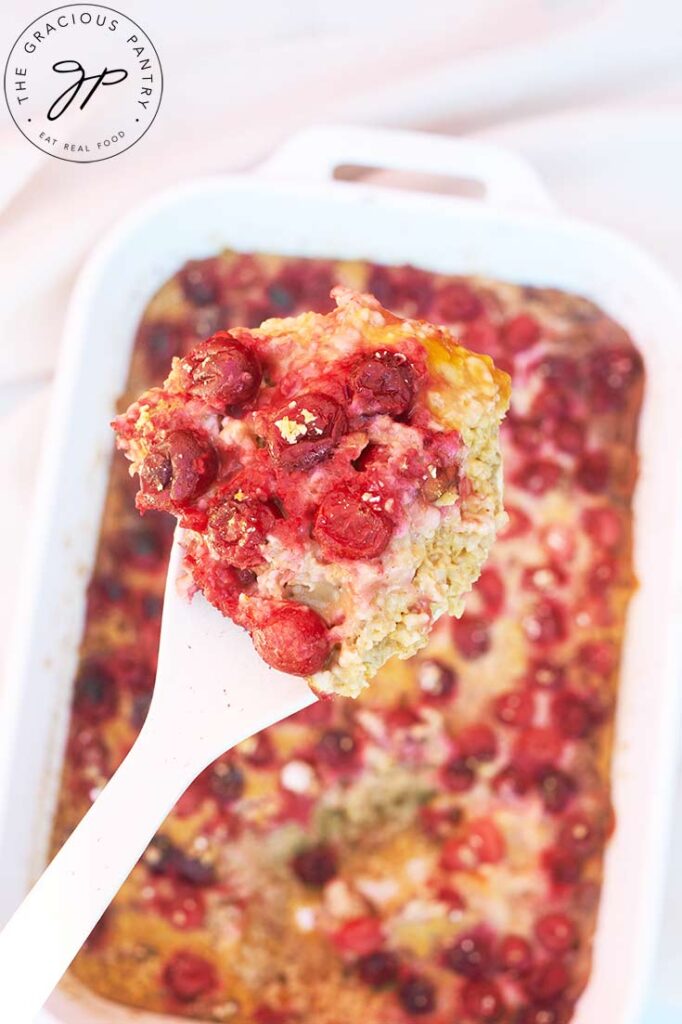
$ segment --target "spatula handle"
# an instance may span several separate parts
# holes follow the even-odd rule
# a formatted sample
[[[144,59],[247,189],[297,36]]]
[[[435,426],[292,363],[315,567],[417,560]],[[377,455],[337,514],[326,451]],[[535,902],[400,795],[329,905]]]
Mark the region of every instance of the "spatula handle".
[[[191,764],[171,752],[174,744],[166,739],[162,720],[148,720],[127,757],[0,934],[0,990],[2,994],[3,1020],[17,1024],[32,1022],[172,806],[203,765]],[[141,780],[154,779],[153,785],[141,784]]]

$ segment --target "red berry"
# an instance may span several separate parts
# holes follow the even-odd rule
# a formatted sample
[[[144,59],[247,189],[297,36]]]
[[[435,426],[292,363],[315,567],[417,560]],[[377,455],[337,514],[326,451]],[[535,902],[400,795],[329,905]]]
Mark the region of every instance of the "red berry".
[[[588,641],[579,647],[577,654],[577,661],[588,670],[604,678],[608,678],[617,665],[618,653],[616,646],[610,641]]]
[[[167,963],[163,972],[163,983],[173,996],[180,1001],[189,1003],[217,987],[218,980],[215,969],[211,963],[204,958],[190,951],[177,951]]]
[[[208,438],[190,430],[176,430],[170,432],[144,459],[139,470],[141,490],[145,507],[165,509],[169,503],[181,508],[188,504],[205,492],[215,479],[218,472],[218,459],[216,451]]]
[[[242,797],[245,787],[245,780],[242,770],[231,760],[221,760],[214,763],[206,772],[206,777],[210,794],[216,799],[221,806],[226,806],[235,802]]]
[[[461,757],[457,757],[448,761],[441,769],[441,779],[445,788],[452,792],[462,793],[467,791],[473,787],[476,778],[474,769],[468,761]]]
[[[155,884],[151,905],[157,912],[179,930],[192,930],[201,927],[205,918],[205,906],[204,899],[201,889],[194,884],[162,876]]]
[[[255,352],[244,342],[234,337],[228,332],[223,331],[215,334],[209,339],[194,347],[182,361],[182,371],[186,378],[186,385],[189,391],[220,412],[245,405],[256,397],[261,384],[262,372]]]
[[[533,695],[527,690],[511,690],[499,695],[494,702],[494,708],[496,717],[505,724],[514,727],[525,727],[531,725],[535,710]]]
[[[522,618],[522,625],[528,640],[539,645],[549,645],[563,641],[567,636],[567,628],[564,607],[557,602],[549,599],[543,599],[535,604]]]
[[[555,814],[563,812],[575,793],[577,788],[576,784],[572,777],[559,769],[549,768],[541,771],[538,777],[537,784],[544,806],[549,813]]]
[[[577,454],[583,450],[585,439],[585,428],[583,424],[575,420],[565,417],[561,417],[555,424],[553,430],[553,437],[555,445],[559,450],[568,454]]]
[[[346,921],[340,929],[333,935],[333,941],[337,948],[345,953],[355,954],[359,956],[368,954],[378,949],[383,939],[382,926],[378,918],[367,916],[356,918]]]
[[[550,952],[560,954],[564,953],[576,946],[578,939],[578,932],[575,924],[567,915],[557,912],[544,915],[538,919],[535,925],[535,935],[543,946]]]
[[[416,665],[415,669],[417,682],[422,693],[427,698],[435,701],[452,697],[456,689],[457,681],[454,670],[438,659],[431,658],[429,659],[421,659]]]
[[[550,961],[536,967],[526,982],[525,988],[532,998],[541,1001],[550,1001],[561,995],[571,981],[566,967],[560,961]]]
[[[360,560],[377,557],[384,552],[392,537],[394,526],[393,522],[384,510],[379,507],[379,499],[375,502],[370,500],[373,496],[365,492],[361,494],[345,489],[336,489],[327,493],[318,509],[313,528],[313,536],[320,545],[324,557],[331,561],[338,559]]]
[[[600,593],[610,588],[613,584],[617,582],[620,570],[620,566],[615,558],[604,558],[593,565],[587,576],[587,585],[589,590],[593,593]]]
[[[330,729],[323,733],[316,745],[315,749],[317,759],[323,763],[333,768],[342,768],[350,766],[356,762],[359,750],[358,744],[352,733],[342,729]]]
[[[551,847],[544,852],[542,860],[544,868],[548,871],[554,883],[559,886],[573,885],[579,880],[582,870],[583,862],[582,858],[571,852],[558,847]]]
[[[153,375],[155,379],[159,379],[168,372],[173,357],[181,353],[183,346],[183,328],[177,323],[151,322],[143,326],[137,340],[137,344],[141,345],[149,372]]]
[[[460,835],[452,838],[446,842],[442,850],[441,863],[446,870],[475,870],[483,864],[500,862],[505,852],[505,843],[503,837],[491,819],[482,817],[470,820],[460,831]]]
[[[464,346],[474,352],[486,354],[493,354],[500,365],[498,352],[500,336],[498,328],[487,319],[479,319],[474,322],[468,324],[465,330],[463,341]]]
[[[489,651],[491,644],[491,639],[487,621],[484,617],[472,615],[465,613],[460,619],[451,619],[451,628],[455,644],[460,654],[468,660],[476,659]]]
[[[512,441],[515,447],[521,451],[529,453],[535,452],[542,444],[545,438],[546,430],[539,419],[512,417],[507,420],[507,429],[511,434]]]
[[[357,962],[356,968],[359,976],[364,983],[375,989],[381,989],[391,984],[397,979],[399,968],[399,961],[397,955],[389,951],[377,950],[360,957]]]
[[[513,799],[526,794],[532,785],[532,774],[525,765],[509,764],[502,769],[492,778],[491,785],[494,792],[504,799]]]
[[[474,587],[475,592],[482,600],[486,615],[491,618],[496,618],[502,613],[505,601],[505,587],[499,572],[495,568],[488,566],[482,572]]]
[[[461,992],[461,1002],[462,1008],[467,1017],[479,1022],[498,1022],[505,1012],[505,1004],[498,988],[492,981],[476,980],[465,982]]]
[[[622,409],[626,404],[630,390],[641,377],[643,368],[640,354],[633,348],[622,346],[617,346],[595,351],[589,359],[590,391],[593,406],[596,411],[603,412]]]
[[[505,346],[513,353],[518,353],[531,347],[537,343],[540,337],[541,330],[538,321],[530,315],[522,313],[507,321],[502,328],[502,339]]]
[[[599,848],[602,838],[602,831],[595,822],[591,820],[583,813],[575,811],[565,819],[560,831],[559,840],[561,847],[567,851],[580,857],[587,857],[594,853]]]
[[[565,670],[563,667],[544,660],[531,661],[526,677],[526,682],[531,686],[537,686],[546,689],[556,689],[562,687],[565,681]]]
[[[576,467],[576,478],[579,485],[585,490],[593,494],[603,492],[606,488],[609,480],[610,466],[608,455],[602,451],[587,451]]]
[[[294,872],[305,885],[312,888],[321,888],[337,875],[337,859],[334,850],[327,844],[321,843],[299,852],[294,858],[292,864]]]
[[[614,548],[618,546],[622,539],[624,531],[621,516],[616,510],[608,506],[595,506],[582,511],[582,525],[591,538],[600,546],[608,548]]]
[[[107,666],[94,659],[87,662],[81,667],[75,683],[73,701],[74,710],[81,720],[94,725],[113,717],[117,709],[118,699],[115,681],[111,672]]]
[[[558,485],[562,474],[562,470],[560,465],[547,459],[538,458],[527,461],[514,477],[514,483],[521,488],[536,496],[541,496]]]
[[[347,418],[341,406],[330,396],[317,392],[308,392],[293,399],[274,414],[269,428],[270,450],[276,463],[288,471],[307,471],[324,459],[329,457],[348,428]]]
[[[378,350],[370,356],[362,357],[351,370],[349,379],[350,387],[355,397],[355,405],[361,415],[387,415],[398,417],[406,415],[410,410],[414,399],[415,387],[415,375],[411,364],[403,353],[396,351]]]
[[[490,726],[481,723],[470,725],[464,728],[457,734],[456,743],[461,755],[468,760],[473,760],[479,762],[487,762],[495,759],[498,750],[497,738],[494,731]]]
[[[470,979],[481,979],[491,973],[494,967],[493,944],[493,935],[482,928],[459,935],[452,944],[443,952],[443,962],[446,967],[458,974]]]
[[[556,764],[561,756],[563,747],[562,738],[556,730],[550,727],[542,727],[538,726],[525,729],[519,733],[514,745],[514,757],[519,764],[531,771],[540,767]]]
[[[498,534],[498,540],[510,540],[515,539],[528,533],[531,527],[531,521],[527,514],[520,509],[512,505],[506,505],[505,508],[508,518],[508,522]]]
[[[575,554],[576,544],[575,531],[570,527],[554,523],[543,528],[540,532],[540,540],[554,561],[564,565],[571,561]]]
[[[566,573],[555,564],[527,567],[524,569],[522,577],[522,585],[526,588],[541,592],[547,591],[551,592],[566,584],[568,578]]]
[[[570,692],[562,692],[554,695],[551,706],[552,720],[563,736],[570,739],[583,739],[593,730],[595,722],[588,706],[579,696]]]
[[[178,279],[187,300],[194,305],[199,306],[209,305],[217,302],[219,298],[219,284],[215,270],[215,262],[207,260],[187,262],[178,274]]]
[[[436,991],[434,985],[424,977],[413,976],[408,978],[403,982],[398,990],[398,998],[404,1009],[410,1015],[418,1016],[430,1013],[434,1010],[436,1003]]]
[[[309,676],[321,670],[328,659],[330,648],[328,632],[324,623],[318,614],[306,606],[291,602],[276,607],[264,624],[253,629],[253,642],[257,652],[268,664],[280,671],[296,675]]]
[[[551,1005],[547,1003],[539,1005],[529,1005],[522,1007],[516,1019],[514,1024],[568,1024],[573,1015],[572,1007],[563,1001],[559,1002],[553,1001]]]
[[[268,505],[254,498],[242,497],[230,497],[223,499],[209,511],[207,533],[209,543],[216,554],[238,568],[247,569],[263,563],[262,546],[275,522],[275,515]],[[242,495],[241,490],[236,490],[237,494]]]
[[[436,294],[432,316],[437,322],[449,324],[461,321],[468,321],[476,319],[483,311],[483,306],[479,298],[467,283],[449,282],[441,287]]]
[[[527,940],[518,935],[508,934],[501,939],[497,949],[496,960],[499,969],[514,976],[519,976],[528,972],[532,966],[532,954],[531,947]]]

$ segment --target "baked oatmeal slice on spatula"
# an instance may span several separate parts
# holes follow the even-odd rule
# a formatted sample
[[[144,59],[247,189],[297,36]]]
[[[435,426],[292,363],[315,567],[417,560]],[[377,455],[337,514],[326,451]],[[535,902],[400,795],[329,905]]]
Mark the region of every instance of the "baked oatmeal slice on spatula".
[[[221,331],[175,362],[163,386],[148,391],[114,422],[119,442],[140,478],[138,508],[167,510],[179,520],[167,580],[156,685],[148,716],[133,749],[0,935],[0,973],[7,1016],[15,1024],[32,1020],[181,793],[206,766],[237,743],[331,692],[355,697],[390,656],[408,657],[425,644],[432,624],[444,613],[460,614],[465,594],[477,577],[503,517],[498,431],[509,400],[509,378],[486,357],[466,351],[446,329],[389,314],[371,297],[336,288],[336,311],[265,322],[260,329]]]

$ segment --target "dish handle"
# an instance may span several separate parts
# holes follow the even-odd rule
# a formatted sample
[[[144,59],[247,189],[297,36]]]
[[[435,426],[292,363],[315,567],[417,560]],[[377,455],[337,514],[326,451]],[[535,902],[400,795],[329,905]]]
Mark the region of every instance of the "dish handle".
[[[258,169],[258,173],[270,178],[318,183],[341,177],[352,178],[353,174],[339,174],[340,169],[359,171],[397,171],[458,181],[483,191],[485,200],[492,205],[538,212],[553,212],[556,206],[536,172],[525,160],[509,150],[479,140],[423,132],[378,128],[333,126],[312,127],[296,134],[281,145]]]

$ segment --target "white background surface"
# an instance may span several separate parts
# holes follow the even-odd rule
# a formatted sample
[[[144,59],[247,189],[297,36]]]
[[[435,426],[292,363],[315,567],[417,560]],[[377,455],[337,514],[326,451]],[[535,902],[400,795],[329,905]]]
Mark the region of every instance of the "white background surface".
[[[17,132],[3,104],[0,116],[0,535],[6,538],[0,587],[0,658],[9,635],[14,592],[21,575],[22,545],[46,405],[70,286],[93,244],[128,208],[165,186],[201,174],[250,167],[295,129],[311,123],[341,121],[416,127],[488,138],[518,150],[533,163],[564,210],[618,228],[646,246],[682,282],[682,3],[678,0],[391,0],[309,0],[256,2],[115,0],[151,36],[164,66],[164,96],[157,120],[145,138],[126,154],[100,164],[80,165],[57,161],[37,151]],[[658,972],[648,1021],[682,1021],[682,882],[671,869]],[[53,4],[11,0],[0,8],[0,64],[23,27]],[[676,836],[672,863],[682,863],[682,826]],[[670,343],[681,344],[682,325],[672,324]]]

